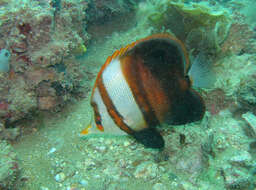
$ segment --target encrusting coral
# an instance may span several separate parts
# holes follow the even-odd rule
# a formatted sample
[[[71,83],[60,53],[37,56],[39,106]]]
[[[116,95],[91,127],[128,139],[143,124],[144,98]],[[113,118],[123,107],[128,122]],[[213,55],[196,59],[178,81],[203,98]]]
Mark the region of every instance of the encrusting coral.
[[[198,51],[202,50],[209,51],[205,53],[216,53],[220,48],[220,44],[226,39],[231,24],[231,20],[228,13],[228,10],[224,9],[220,10],[214,10],[212,6],[208,4],[202,3],[185,3],[182,1],[172,1],[168,0],[160,1],[154,0],[149,2],[144,6],[143,3],[140,5],[140,9],[138,13],[139,17],[147,18],[145,24],[153,26],[155,30],[160,30],[169,31],[178,37],[181,41],[186,42],[186,44],[190,50],[193,49],[198,52]]]
[[[20,171],[19,165],[17,159],[16,153],[14,152],[12,147],[4,141],[0,140],[0,189],[3,190],[15,189],[16,183],[19,179],[19,175]]]
[[[0,81],[1,82],[0,91],[1,95],[0,100],[0,119],[11,122],[21,119],[31,112],[37,110],[51,110],[64,103],[67,99],[67,94],[73,93],[71,91],[80,90],[79,83],[82,73],[78,73],[80,70],[75,57],[86,52],[86,47],[89,37],[85,30],[86,24],[85,11],[88,6],[87,2],[80,0],[74,1],[64,0],[60,2],[58,10],[50,1],[38,1],[29,0],[25,1],[11,1],[0,8],[0,29],[1,33],[0,38],[0,50],[6,49],[11,54],[9,63],[10,67],[10,72],[1,74]],[[57,93],[45,96],[37,93],[43,85],[39,85],[43,82],[48,84],[46,86],[50,89],[55,88],[56,92],[62,90],[63,93]],[[59,70],[57,65],[62,65],[63,69]],[[62,84],[65,83],[69,83],[68,87]]]

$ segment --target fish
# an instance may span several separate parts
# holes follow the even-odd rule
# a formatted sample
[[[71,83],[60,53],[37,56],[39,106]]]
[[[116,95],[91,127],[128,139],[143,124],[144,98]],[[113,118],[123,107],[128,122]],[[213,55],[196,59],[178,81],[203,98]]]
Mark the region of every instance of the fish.
[[[166,146],[163,137],[158,129],[165,123],[169,125],[181,125],[201,120],[205,112],[205,104],[203,99],[199,93],[192,88],[192,83],[191,76],[187,75],[192,66],[190,62],[188,53],[183,43],[171,34],[155,34],[136,41],[114,52],[112,56],[109,56],[97,75],[92,91],[90,103],[93,112],[90,124],[79,134],[84,137],[91,137],[99,135],[130,135],[147,148],[162,149]],[[204,69],[202,73],[208,74]],[[202,75],[200,76],[203,81]]]

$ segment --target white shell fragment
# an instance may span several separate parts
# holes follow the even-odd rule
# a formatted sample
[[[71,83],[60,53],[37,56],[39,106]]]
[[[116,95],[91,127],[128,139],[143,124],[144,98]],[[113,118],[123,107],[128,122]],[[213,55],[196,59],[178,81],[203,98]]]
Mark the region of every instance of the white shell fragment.
[[[54,146],[53,148],[51,148],[47,154],[49,155],[53,153],[57,150]]]

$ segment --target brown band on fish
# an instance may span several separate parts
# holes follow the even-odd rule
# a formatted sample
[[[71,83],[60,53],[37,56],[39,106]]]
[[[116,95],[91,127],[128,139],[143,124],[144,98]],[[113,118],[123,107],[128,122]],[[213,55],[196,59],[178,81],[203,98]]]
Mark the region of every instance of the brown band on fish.
[[[99,113],[97,104],[93,102],[91,102],[92,107],[93,107],[95,118],[94,117],[96,126],[98,129],[99,130],[103,132],[104,131],[104,127],[102,125],[100,113]]]
[[[133,134],[134,132],[123,120],[123,119],[122,115],[118,112],[111,99],[103,83],[102,76],[100,76],[97,81],[97,83],[101,97],[109,114],[113,120],[116,125],[121,129],[127,133],[129,134]]]
[[[138,65],[138,69],[140,76],[140,81],[144,81],[142,83],[143,89],[148,100],[149,104],[154,111],[154,112],[159,123],[163,122],[165,119],[166,114],[170,109],[170,102],[165,90],[161,85],[161,81],[154,76],[151,72],[151,71],[148,67],[147,68],[141,60]]]
[[[174,46],[175,46],[182,52],[184,64],[183,66],[184,66],[183,72],[187,74],[189,69],[191,65],[189,60],[189,56],[184,44],[180,40],[173,36],[169,34],[165,33],[166,34],[154,34],[145,38],[138,40],[137,41],[132,43],[133,44],[128,45],[129,47],[127,51],[133,48],[137,48],[137,47],[142,45],[140,44],[145,44],[145,42],[154,41],[165,41]],[[152,49],[152,47],[156,48],[153,46],[149,45],[149,48]]]
[[[122,59],[120,59],[121,65],[121,69],[131,91],[135,100],[143,115],[144,119],[149,127],[153,127],[160,124],[159,123],[158,119],[156,116],[156,114],[149,101],[146,93],[142,83],[142,79],[141,74],[144,74],[140,72],[139,71],[138,60],[134,62],[134,57],[128,56],[127,56]]]

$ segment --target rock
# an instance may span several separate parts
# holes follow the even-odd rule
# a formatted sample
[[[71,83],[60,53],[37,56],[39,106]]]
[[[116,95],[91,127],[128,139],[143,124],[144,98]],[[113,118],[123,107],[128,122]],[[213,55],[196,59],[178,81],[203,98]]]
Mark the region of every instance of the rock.
[[[254,141],[250,143],[249,146],[249,152],[252,153],[256,153],[256,141]]]
[[[62,172],[58,173],[55,177],[55,180],[58,182],[62,182],[66,179],[66,175]]]
[[[256,117],[253,113],[249,112],[248,112],[244,114],[243,113],[242,117],[247,123],[248,125],[246,131],[248,135],[254,138],[256,138]]]
[[[120,181],[120,178],[122,174],[122,170],[120,170],[120,168],[113,166],[108,166],[108,167],[102,170],[102,174],[106,175],[107,176],[111,176],[112,181]]]
[[[49,69],[48,70],[44,69],[32,69],[30,70],[25,73],[26,75],[26,79],[29,84],[33,86],[35,86],[39,84],[40,82],[45,81],[50,81],[54,80],[55,74],[55,72],[53,70]]]
[[[75,87],[70,92],[60,94],[59,99],[71,99],[71,96],[77,96],[77,92],[82,92],[80,84],[83,72],[72,50],[77,49],[78,53],[85,53],[87,43],[89,36],[85,28],[88,20],[85,11],[88,7],[88,2],[80,0],[74,2],[67,0],[60,1],[44,0],[37,1],[31,0],[25,1],[21,4],[16,1],[10,0],[0,0],[1,10],[1,24],[0,54],[1,58],[0,63],[0,92],[1,96],[0,105],[2,100],[8,100],[10,111],[8,112],[0,108],[0,117],[11,122],[24,119],[38,109],[37,104],[37,97],[42,97],[53,96],[55,89],[59,94],[60,90],[54,85],[61,82],[66,90],[69,90],[69,86]],[[44,89],[44,92],[49,91],[50,93],[45,96],[35,93],[35,89],[38,89],[40,83],[49,83],[49,89]],[[56,2],[60,4],[58,10],[52,5]],[[58,17],[53,16],[58,11]],[[8,22],[14,20],[16,22]],[[8,93],[5,92],[7,88]],[[54,104],[47,104],[52,106]]]
[[[230,168],[228,170],[227,168],[224,172],[225,185],[228,190],[249,190],[251,185],[252,185],[252,181],[247,171],[246,172],[238,169]]]
[[[98,152],[102,153],[106,152],[107,149],[106,146],[100,145],[102,146],[96,146],[95,148]]]
[[[57,101],[55,97],[49,96],[45,97],[39,97],[38,100],[38,108],[41,110],[49,110],[53,108],[57,105]]]
[[[44,82],[40,82],[36,90],[37,94],[40,97],[44,97],[51,96],[53,97],[57,95],[55,94],[57,94],[55,89],[52,87],[50,82],[42,81]]]
[[[230,163],[234,166],[249,167],[250,167],[250,163],[252,160],[252,158],[249,152],[245,151],[240,150],[242,151],[239,153],[240,154],[230,158]]]
[[[131,145],[131,142],[126,140],[124,143],[124,146],[127,147]]]
[[[0,182],[0,189],[15,189],[15,185],[17,182],[20,169],[18,164],[16,155],[13,151],[11,146],[9,145],[4,141],[0,141]],[[3,164],[1,164],[1,163],[5,163]]]
[[[251,105],[255,105],[256,101],[256,84],[255,80],[256,80],[254,75],[245,75],[247,76],[243,78],[241,84],[239,89],[238,87],[238,100],[241,102]]]
[[[17,139],[18,135],[19,137],[21,133],[21,129],[18,127],[14,128],[9,128],[5,130],[5,135],[7,140],[15,141],[13,140]]]
[[[190,152],[189,150],[186,154],[190,154],[190,156],[181,155],[181,157],[177,157],[176,164],[176,169],[186,173],[193,174],[193,176],[194,176],[200,173],[205,167],[204,158],[203,159],[203,154],[200,149],[192,151],[192,148]]]
[[[144,162],[137,166],[136,171],[135,169],[134,175],[136,178],[153,179],[157,177],[158,169],[157,164],[153,163],[149,161],[145,162]]]

